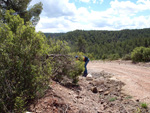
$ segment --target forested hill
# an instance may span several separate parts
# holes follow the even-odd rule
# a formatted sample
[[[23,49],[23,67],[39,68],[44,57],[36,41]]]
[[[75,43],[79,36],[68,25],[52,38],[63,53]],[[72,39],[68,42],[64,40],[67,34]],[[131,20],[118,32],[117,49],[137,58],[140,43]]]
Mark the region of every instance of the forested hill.
[[[66,34],[64,33],[44,33],[46,37],[50,37],[53,38]]]
[[[85,53],[92,53],[96,59],[103,59],[113,57],[119,58],[122,57],[127,54],[131,54],[129,53],[136,47],[142,46],[147,47],[149,47],[150,45],[150,28],[148,29],[140,29],[130,30],[112,31],[88,31],[78,30],[62,34],[63,33],[51,34],[46,34],[54,38],[54,37],[58,39],[65,40],[69,43],[72,49],[72,51],[81,51]]]

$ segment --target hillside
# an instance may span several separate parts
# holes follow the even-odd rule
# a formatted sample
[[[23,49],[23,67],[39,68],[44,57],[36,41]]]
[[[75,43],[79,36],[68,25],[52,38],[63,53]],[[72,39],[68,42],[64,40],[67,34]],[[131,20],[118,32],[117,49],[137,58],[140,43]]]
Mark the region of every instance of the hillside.
[[[134,30],[130,30],[112,31],[88,31],[78,30],[66,33],[55,33],[47,33],[46,36],[49,36],[58,39],[64,40],[68,42],[72,49],[72,51],[80,51],[86,53],[92,53],[96,59],[106,59],[110,57],[114,57],[119,58],[125,56],[126,54],[130,54],[133,49],[140,46],[149,47],[150,45],[150,29],[136,29]]]
[[[40,112],[41,113],[150,113],[150,109],[148,106],[146,107],[142,106],[141,103],[146,103],[147,106],[150,100],[149,89],[150,82],[146,80],[149,79],[149,73],[150,75],[149,67],[149,63],[147,64],[132,64],[131,62],[117,61],[109,62],[95,61],[91,61],[88,65],[88,70],[89,72],[92,76],[92,78],[90,77],[85,78],[80,76],[78,85],[74,85],[70,84],[60,85],[59,83],[52,81],[52,84],[48,85],[50,86],[44,97],[35,102],[34,104],[30,106],[30,110],[28,110],[34,113]],[[129,81],[133,81],[131,82],[129,84]]]

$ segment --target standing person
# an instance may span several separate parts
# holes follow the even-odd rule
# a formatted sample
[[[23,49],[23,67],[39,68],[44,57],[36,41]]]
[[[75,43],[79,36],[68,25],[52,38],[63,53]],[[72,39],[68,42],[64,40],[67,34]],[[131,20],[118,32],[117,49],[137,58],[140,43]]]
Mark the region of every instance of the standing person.
[[[85,78],[88,74],[87,69],[87,65],[89,61],[89,58],[85,56],[83,56],[83,61],[85,62],[84,67],[85,69],[83,75]],[[74,57],[78,60],[81,60],[77,57],[79,56]]]
[[[83,60],[85,63],[84,68],[85,66],[85,70],[83,75],[85,78],[88,74],[87,69],[87,65],[89,61],[89,58],[85,56],[84,55]]]

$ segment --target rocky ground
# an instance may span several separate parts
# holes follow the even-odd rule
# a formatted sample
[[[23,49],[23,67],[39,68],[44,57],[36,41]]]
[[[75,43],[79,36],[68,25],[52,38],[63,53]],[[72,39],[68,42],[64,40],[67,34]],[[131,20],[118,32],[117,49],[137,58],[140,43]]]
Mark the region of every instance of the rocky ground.
[[[92,77],[79,77],[79,81],[78,85],[74,85],[70,84],[61,85],[53,80],[48,90],[45,94],[45,96],[40,99],[36,101],[30,106],[29,111],[35,113],[150,113],[150,108],[141,104],[143,104],[138,100],[134,100],[131,96],[126,94],[122,92],[122,88],[125,84],[120,81],[114,79],[112,74],[107,73],[104,71],[100,71],[102,72],[91,72]]]

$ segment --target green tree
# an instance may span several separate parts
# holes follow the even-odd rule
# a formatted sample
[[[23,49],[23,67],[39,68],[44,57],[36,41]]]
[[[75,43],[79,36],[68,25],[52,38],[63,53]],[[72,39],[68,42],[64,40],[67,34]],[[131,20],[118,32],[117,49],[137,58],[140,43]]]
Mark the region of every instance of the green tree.
[[[31,22],[27,22],[24,25],[24,20],[18,15],[11,15],[15,12],[12,10],[6,12],[4,18],[6,23],[0,22],[0,110],[2,113],[9,112],[15,112],[20,113],[24,111],[26,105],[30,101],[36,97],[41,95],[47,88],[49,84],[50,78],[57,78],[61,80],[64,76],[70,78],[71,78],[72,82],[77,83],[78,77],[83,71],[83,65],[78,62],[76,62],[74,58],[69,53],[70,48],[68,47],[66,42],[61,41],[57,40],[57,41],[50,40],[48,42],[44,34],[40,32],[37,33]]]
[[[1,19],[4,21],[4,18],[2,18],[4,16],[6,10],[8,10],[13,9],[15,12],[15,14],[19,14],[21,18],[24,18],[25,23],[29,21],[31,21],[33,25],[36,25],[40,18],[39,16],[42,10],[42,4],[41,2],[36,4],[31,7],[28,7],[28,6],[31,1],[32,0],[1,0],[0,3],[0,9],[1,7],[0,13]],[[2,14],[3,16],[1,16]]]
[[[38,32],[36,34],[35,29],[30,22],[27,22],[25,26],[23,19],[18,16],[20,15],[10,15],[15,12],[11,10],[6,12],[5,17],[6,23],[0,23],[0,111],[3,112],[23,112],[24,107],[27,102],[32,99],[36,97],[37,94],[46,88],[49,83],[49,80],[51,72],[51,65],[49,62],[50,59],[47,59],[46,57],[50,50],[45,37],[42,33]]]
[[[77,50],[81,52],[86,53],[87,43],[85,39],[81,36],[79,36],[77,42]]]

